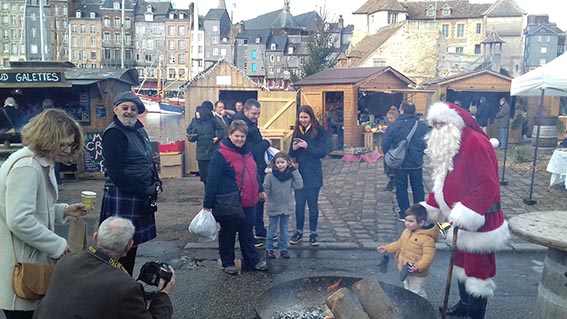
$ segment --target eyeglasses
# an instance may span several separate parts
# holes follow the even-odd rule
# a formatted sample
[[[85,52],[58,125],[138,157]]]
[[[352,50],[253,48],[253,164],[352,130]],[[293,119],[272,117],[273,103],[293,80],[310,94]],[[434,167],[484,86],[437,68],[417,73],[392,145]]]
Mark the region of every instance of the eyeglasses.
[[[77,149],[78,146],[77,143],[73,142],[73,143],[60,144],[60,150],[63,151],[67,151],[68,149],[73,150]]]
[[[432,126],[435,127],[441,127],[447,124],[445,123],[447,122],[436,121],[432,121]]]

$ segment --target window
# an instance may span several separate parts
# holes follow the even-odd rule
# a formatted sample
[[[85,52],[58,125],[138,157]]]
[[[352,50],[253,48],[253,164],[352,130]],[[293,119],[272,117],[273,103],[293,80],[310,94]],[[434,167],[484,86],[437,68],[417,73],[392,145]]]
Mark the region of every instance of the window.
[[[109,43],[110,41],[110,33],[108,32],[104,32],[103,35],[103,42],[105,43]]]
[[[127,45],[131,45],[132,41],[132,37],[131,34],[127,33],[125,35],[125,44]]]
[[[170,55],[169,59],[169,63],[172,64],[176,63],[175,62],[175,57],[172,53],[172,55]]]
[[[449,36],[449,25],[447,24],[443,24],[442,27],[442,35],[446,38],[450,37]]]
[[[80,33],[86,33],[86,25],[80,25]]]
[[[32,38],[38,37],[37,36],[37,30],[36,28],[32,28],[31,30]]]
[[[186,62],[186,54],[182,53],[181,52],[178,56],[178,63],[181,64],[186,64],[187,60]]]
[[[77,37],[72,37],[72,44],[73,46],[77,46],[78,45],[78,41]]]
[[[463,53],[464,48],[462,47],[456,47],[455,50],[456,53],[461,54]]]
[[[252,50],[251,53],[251,57],[252,59],[256,59],[257,57],[257,52],[256,50]]]
[[[80,11],[76,11],[75,18],[81,18],[81,12]]]
[[[120,8],[120,3],[118,2],[114,2],[113,5],[113,9],[120,9],[121,7]]]
[[[218,32],[218,26],[217,25],[213,25],[212,27],[212,31],[214,32]]]
[[[550,42],[551,38],[552,37],[548,35],[546,38],[546,41],[549,42]]]
[[[82,51],[81,54],[82,59],[85,60],[87,59],[87,53],[86,51]]]
[[[175,26],[169,26],[168,30],[168,34],[171,36],[174,36],[175,34]]]
[[[32,44],[30,47],[30,52],[33,54],[37,54],[38,52],[38,48],[36,44]],[[17,51],[17,47],[15,47],[15,48]],[[12,53],[17,53],[13,50],[14,52]],[[14,49],[14,47],[12,48]]]
[[[220,50],[220,54],[221,56],[226,57],[227,53],[227,50],[223,48],[223,49]]]
[[[545,65],[546,63],[546,59],[545,58],[541,58],[539,64],[541,66]]]
[[[126,18],[124,22],[124,26],[126,29],[130,29],[131,27],[131,19],[127,18]]]
[[[96,69],[97,67],[97,65],[93,63],[92,62],[91,67],[92,69]]]
[[[258,36],[255,40],[255,43],[258,44],[261,42],[261,38],[259,37]]]
[[[169,40],[168,43],[168,49],[171,50],[175,50],[175,41],[173,40]]]
[[[541,35],[537,37],[537,41],[540,42],[541,42],[542,38],[542,36]]]
[[[95,25],[91,25],[90,28],[90,33],[96,33],[96,26]]]
[[[91,60],[96,60],[97,56],[97,52],[95,51],[91,51]]]
[[[256,63],[252,63],[252,72],[257,72],[257,67]]]
[[[79,56],[78,51],[74,51],[73,50],[72,55],[73,60],[78,60],[79,58]]]
[[[275,60],[275,56],[274,55],[270,55],[270,62],[272,62],[272,64]]]
[[[96,13],[94,12],[90,12],[89,17],[92,19],[96,18]]]
[[[116,28],[120,28],[121,26],[121,22],[119,17],[115,17],[114,20],[114,27]]]
[[[179,26],[178,29],[178,34],[181,36],[185,36],[186,34],[186,30],[185,26]]]
[[[387,23],[389,24],[393,24],[397,22],[397,13],[395,12],[388,12],[388,19]]]
[[[105,48],[104,51],[104,58],[106,59],[110,59],[111,57],[111,52],[109,48]]]
[[[77,26],[73,24],[72,26],[71,24],[71,31],[74,33],[78,32],[77,31]]]
[[[173,68],[169,68],[168,71],[168,78],[171,79],[175,79],[176,75],[176,70]]]
[[[174,19],[175,17],[174,12],[170,12],[169,15],[169,19]]]
[[[434,17],[435,15],[435,10],[434,6],[430,5],[426,10],[426,16],[429,17]]]
[[[452,11],[451,7],[450,7],[447,5],[445,5],[442,10],[442,16],[446,17],[451,16]]]
[[[457,37],[460,38],[464,37],[464,24],[457,24]]]
[[[80,37],[80,45],[81,47],[85,47],[86,45],[86,41],[85,37]]]
[[[179,50],[185,50],[186,48],[186,44],[185,40],[179,40],[178,42],[178,46]]]
[[[273,66],[272,68],[271,65],[268,69],[268,73],[273,74],[274,72]]]
[[[219,54],[219,49],[217,48],[213,48],[213,56],[218,56]]]
[[[477,34],[481,34],[482,30],[482,25],[481,23],[477,23],[476,26],[476,32]]]
[[[475,44],[475,46],[474,53],[477,54],[481,54],[481,45],[479,44]]]
[[[289,46],[287,50],[288,55],[289,54],[293,54],[294,52],[294,48],[293,46]]]
[[[547,53],[547,47],[541,47],[540,52],[541,53],[543,54]]]
[[[218,38],[215,36],[213,36],[212,41],[213,44],[218,44]]]
[[[114,34],[114,41],[116,44],[120,44],[121,42],[121,34],[117,32],[115,33]]]
[[[274,43],[273,42],[270,46],[270,50],[276,50],[276,44]]]
[[[180,68],[179,70],[178,68],[178,75],[179,77],[183,77],[185,74],[185,69]]]
[[[110,19],[109,17],[105,17],[103,21],[104,28],[105,27],[110,27]]]

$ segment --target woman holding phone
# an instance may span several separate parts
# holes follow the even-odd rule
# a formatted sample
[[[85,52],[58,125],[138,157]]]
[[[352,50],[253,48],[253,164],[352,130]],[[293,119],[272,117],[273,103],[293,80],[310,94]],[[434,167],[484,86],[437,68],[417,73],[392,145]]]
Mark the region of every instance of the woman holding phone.
[[[296,221],[296,230],[290,241],[291,244],[297,244],[303,240],[303,233],[305,218],[305,205],[307,204],[309,208],[309,226],[310,232],[309,241],[312,246],[319,246],[317,230],[317,225],[319,212],[318,207],[318,199],[320,190],[323,184],[323,178],[321,161],[327,154],[327,133],[324,127],[322,127],[315,117],[313,109],[308,105],[304,105],[299,108],[293,136],[292,144],[289,153],[290,158],[294,158],[304,182],[303,189],[295,191],[296,209],[295,207]]]

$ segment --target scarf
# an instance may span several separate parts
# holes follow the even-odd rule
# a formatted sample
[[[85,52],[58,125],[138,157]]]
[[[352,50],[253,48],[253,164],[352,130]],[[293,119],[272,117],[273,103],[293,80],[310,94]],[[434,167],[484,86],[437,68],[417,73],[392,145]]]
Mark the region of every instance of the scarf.
[[[272,169],[272,173],[280,182],[284,182],[292,178],[292,173],[295,169],[293,167],[289,167],[285,170],[282,172],[278,169],[275,167]]]

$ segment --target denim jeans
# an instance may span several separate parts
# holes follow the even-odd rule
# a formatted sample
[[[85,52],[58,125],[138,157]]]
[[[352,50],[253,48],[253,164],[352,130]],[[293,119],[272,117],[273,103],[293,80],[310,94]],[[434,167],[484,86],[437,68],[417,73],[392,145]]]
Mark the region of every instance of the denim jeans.
[[[266,250],[274,250],[274,239],[273,239],[276,234],[277,229],[279,224],[280,233],[279,240],[279,247],[280,251],[288,249],[288,233],[289,221],[290,215],[283,215],[269,216],[269,221],[266,239]]]
[[[305,205],[307,204],[309,211],[309,228],[311,234],[317,234],[317,225],[319,212],[318,207],[318,199],[320,188],[312,188],[304,189],[306,188],[299,190],[295,191],[296,208],[295,212],[296,214],[296,231],[303,233],[305,218]]]
[[[234,266],[235,252],[235,238],[237,232],[239,235],[239,242],[242,255],[244,262],[248,268],[253,268],[260,260],[259,254],[254,246],[255,242],[252,230],[252,226],[254,221],[255,212],[255,206],[243,208],[245,218],[225,217],[216,218],[220,225],[219,235],[218,239],[219,245],[219,252],[221,261],[223,267]]]
[[[500,128],[500,147],[505,148],[506,148],[507,142],[507,128]]]
[[[418,169],[401,169],[395,170],[395,177],[396,197],[398,205],[401,214],[404,214],[409,207],[408,184],[408,177],[410,182],[413,195],[413,205],[425,200],[425,194],[424,190],[423,181],[422,169],[420,168]]]

